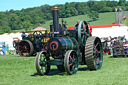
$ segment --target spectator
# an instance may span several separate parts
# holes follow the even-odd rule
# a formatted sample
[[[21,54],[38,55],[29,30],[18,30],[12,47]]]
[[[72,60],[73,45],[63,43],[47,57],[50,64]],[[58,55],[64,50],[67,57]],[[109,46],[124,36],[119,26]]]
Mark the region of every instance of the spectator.
[[[92,27],[91,27],[89,22],[87,23],[88,25],[89,31],[89,35],[92,36]]]
[[[4,41],[3,47],[5,48],[6,47],[6,43]]]
[[[123,39],[126,43],[126,38],[124,34]]]
[[[110,35],[108,38],[108,41],[111,41],[112,39],[112,37]]]

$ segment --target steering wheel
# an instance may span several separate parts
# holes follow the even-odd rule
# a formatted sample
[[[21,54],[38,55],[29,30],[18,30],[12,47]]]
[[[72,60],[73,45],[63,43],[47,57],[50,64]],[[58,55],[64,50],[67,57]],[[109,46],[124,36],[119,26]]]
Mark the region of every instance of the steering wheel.
[[[36,37],[42,38],[42,32],[40,31],[34,31],[33,35]]]

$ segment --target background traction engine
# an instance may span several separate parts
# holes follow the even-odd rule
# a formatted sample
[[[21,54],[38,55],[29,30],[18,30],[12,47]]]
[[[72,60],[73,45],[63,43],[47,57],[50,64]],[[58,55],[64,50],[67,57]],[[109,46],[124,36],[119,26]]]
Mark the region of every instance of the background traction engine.
[[[36,54],[36,52],[38,52],[44,49],[45,45],[45,44],[48,40],[49,38],[45,36],[47,36],[47,32],[46,31],[44,35],[41,31],[33,31],[35,32],[32,31],[30,31],[30,33],[32,32],[32,33],[33,34],[29,34],[28,36],[23,38],[18,44],[17,47],[18,51],[20,56],[25,56],[23,57],[31,56]]]
[[[76,73],[78,70],[78,66],[81,65],[87,65],[88,69],[91,70],[96,70],[101,68],[103,60],[103,50],[100,39],[97,37],[90,37],[89,35],[89,31],[88,26],[86,21],[81,21],[78,26],[79,27],[76,27],[72,30],[66,30],[66,25],[62,23],[62,25],[59,24],[59,20],[58,7],[54,7],[52,8],[53,18],[53,25],[50,26],[50,39],[47,43],[47,49],[46,51],[42,51],[37,53],[35,62],[36,66],[37,73],[40,75],[46,75],[48,74],[50,70],[50,66],[52,65],[56,65],[59,70],[62,71],[66,71],[68,75],[76,74]]]

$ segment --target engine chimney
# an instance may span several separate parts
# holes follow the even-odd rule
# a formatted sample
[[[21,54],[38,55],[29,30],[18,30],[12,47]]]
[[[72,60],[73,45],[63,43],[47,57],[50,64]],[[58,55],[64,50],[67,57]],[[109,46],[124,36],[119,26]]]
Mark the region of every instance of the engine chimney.
[[[54,32],[59,32],[59,11],[58,13],[59,8],[58,7],[54,7],[52,8],[53,20],[53,24]]]

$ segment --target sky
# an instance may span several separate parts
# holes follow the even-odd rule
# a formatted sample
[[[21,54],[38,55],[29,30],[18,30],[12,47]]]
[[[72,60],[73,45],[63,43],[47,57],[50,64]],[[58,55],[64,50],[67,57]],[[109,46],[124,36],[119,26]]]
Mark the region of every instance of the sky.
[[[21,10],[22,8],[27,9],[25,8],[30,8],[40,6],[46,4],[50,5],[61,4],[65,4],[67,2],[86,2],[89,0],[0,0],[0,11],[4,11],[8,10],[9,11],[11,9],[17,10]],[[94,0],[97,1],[101,1],[99,0]],[[116,0],[114,1],[118,1],[120,0]]]

